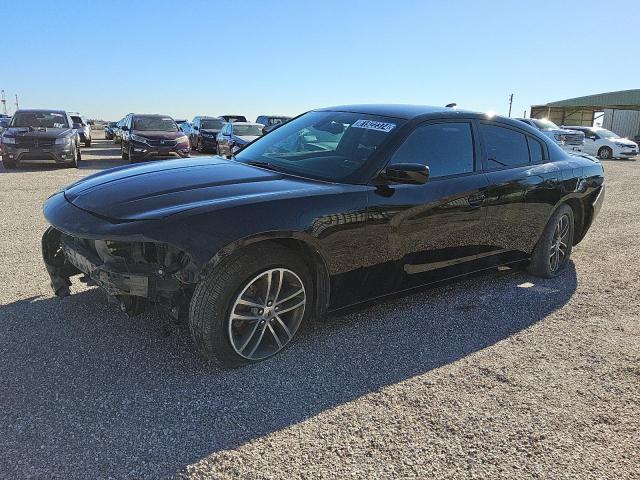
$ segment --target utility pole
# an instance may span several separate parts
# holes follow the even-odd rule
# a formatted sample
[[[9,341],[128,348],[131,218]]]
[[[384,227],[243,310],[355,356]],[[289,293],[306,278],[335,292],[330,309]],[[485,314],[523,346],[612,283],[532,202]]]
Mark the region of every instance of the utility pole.
[[[0,95],[0,103],[2,103],[3,111],[3,112],[6,116],[7,112],[6,101],[5,95],[5,91],[3,90],[1,90]]]
[[[512,108],[513,98],[514,94],[512,92],[509,97],[509,111],[508,116],[510,119],[511,115],[511,112]]]
[[[15,100],[16,112],[19,109],[18,98],[17,92],[15,95]]]

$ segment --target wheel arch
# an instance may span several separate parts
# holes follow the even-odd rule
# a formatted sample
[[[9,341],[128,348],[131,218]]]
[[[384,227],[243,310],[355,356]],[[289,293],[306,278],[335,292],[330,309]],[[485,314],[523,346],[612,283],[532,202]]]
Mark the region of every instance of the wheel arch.
[[[328,309],[330,298],[330,285],[329,272],[326,259],[315,237],[299,232],[268,232],[236,240],[222,247],[201,270],[198,281],[224,265],[230,259],[241,253],[244,249],[262,244],[277,244],[293,251],[302,257],[309,268],[314,281],[315,305],[315,317],[322,317]]]

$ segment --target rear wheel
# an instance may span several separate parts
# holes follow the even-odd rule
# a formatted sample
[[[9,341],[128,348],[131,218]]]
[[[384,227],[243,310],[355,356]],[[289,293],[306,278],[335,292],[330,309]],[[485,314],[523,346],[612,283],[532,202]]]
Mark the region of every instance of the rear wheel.
[[[278,353],[290,343],[302,322],[313,312],[313,289],[309,271],[304,262],[292,251],[277,245],[248,247],[204,279],[197,287],[190,304],[189,326],[196,347],[205,358],[214,359],[228,368],[261,361]]]
[[[598,151],[598,157],[602,159],[610,159],[613,157],[613,153],[611,148],[609,147],[601,147]]]
[[[92,142],[91,138],[89,137],[84,143],[85,147],[90,147]]]
[[[2,163],[5,169],[12,169],[16,167],[16,163],[12,160],[11,160],[7,157],[3,156],[2,159]]]
[[[534,250],[528,269],[529,273],[536,276],[547,278],[551,278],[560,274],[565,268],[568,262],[572,249],[574,234],[574,217],[573,210],[566,204],[559,207],[548,222],[543,233],[538,242]]]

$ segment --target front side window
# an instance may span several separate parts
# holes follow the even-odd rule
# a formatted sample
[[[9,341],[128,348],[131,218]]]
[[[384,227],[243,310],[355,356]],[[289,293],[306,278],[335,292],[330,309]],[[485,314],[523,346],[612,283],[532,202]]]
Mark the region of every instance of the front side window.
[[[171,132],[178,131],[177,125],[173,119],[169,117],[143,116],[134,117],[132,123],[132,129],[142,131],[166,131]]]
[[[313,111],[305,114],[287,123],[246,147],[237,156],[236,160],[247,163],[256,162],[267,165],[272,168],[312,178],[337,182],[347,182],[363,169],[369,160],[385,141],[389,139],[406,120],[359,113],[326,111]]]
[[[520,132],[495,125],[482,123],[480,129],[484,139],[487,154],[488,168],[493,169],[522,165],[529,164],[529,150],[526,136]]]
[[[429,176],[433,178],[459,174],[470,173],[474,171],[474,151],[473,138],[470,124],[466,122],[450,122],[439,124],[430,124],[417,127],[394,153],[391,160],[391,164],[406,163],[415,163],[428,165],[430,171]]]
[[[27,112],[18,112],[14,114],[10,126],[13,127],[56,128],[69,128],[69,123],[65,114],[56,112]]]

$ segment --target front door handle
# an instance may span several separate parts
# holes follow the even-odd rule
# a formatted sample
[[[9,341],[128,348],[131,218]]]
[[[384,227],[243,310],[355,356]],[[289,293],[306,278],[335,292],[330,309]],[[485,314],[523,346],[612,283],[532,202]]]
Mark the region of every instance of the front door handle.
[[[481,193],[477,193],[470,196],[466,199],[471,207],[476,208],[480,207],[483,203],[486,197],[485,194]]]

